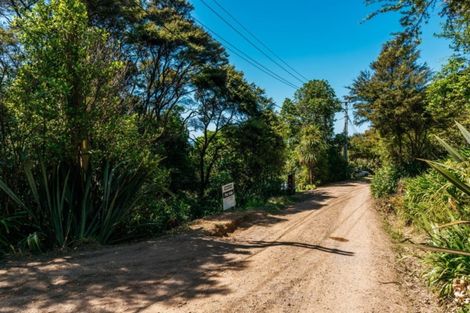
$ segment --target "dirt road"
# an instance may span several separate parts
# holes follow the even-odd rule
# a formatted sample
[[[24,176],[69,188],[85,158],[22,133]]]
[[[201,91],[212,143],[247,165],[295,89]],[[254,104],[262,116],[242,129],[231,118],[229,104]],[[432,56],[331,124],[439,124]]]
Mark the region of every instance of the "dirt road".
[[[387,237],[382,231],[379,218],[372,208],[368,185],[364,183],[344,183],[320,188],[314,192],[315,196],[276,215],[271,215],[239,230],[224,239],[192,234],[187,234],[135,244],[109,248],[51,260],[26,263],[11,263],[0,269],[0,312],[299,312],[412,312],[394,273],[393,257]]]

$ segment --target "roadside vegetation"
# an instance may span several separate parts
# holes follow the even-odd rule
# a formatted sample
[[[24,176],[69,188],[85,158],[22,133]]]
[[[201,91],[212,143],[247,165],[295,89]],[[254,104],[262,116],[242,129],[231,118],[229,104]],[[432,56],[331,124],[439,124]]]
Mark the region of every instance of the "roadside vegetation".
[[[262,89],[250,82],[229,62],[227,50],[192,18],[192,6],[186,0],[106,1],[78,0],[0,0],[0,254],[36,253],[85,245],[89,243],[110,244],[158,235],[195,219],[222,213],[221,186],[234,181],[238,208],[245,209],[263,207],[269,211],[286,205],[291,199],[286,196],[287,176],[294,177],[298,190],[309,190],[320,184],[348,179],[356,172],[374,173],[370,189],[375,198],[388,199],[393,195],[393,213],[425,236],[426,240],[413,246],[425,250],[426,279],[445,301],[454,301],[462,311],[470,312],[470,132],[470,2],[466,0],[366,0],[371,6],[384,5],[375,13],[400,12],[403,31],[385,43],[378,58],[352,82],[347,101],[353,105],[356,124],[368,123],[371,129],[348,138],[334,133],[335,115],[342,110],[342,105],[329,82],[320,78],[306,82],[279,107]],[[442,36],[450,39],[455,53],[436,74],[420,60],[421,27],[434,13],[433,9],[444,18]],[[343,154],[343,146],[349,145],[349,164]]]
[[[444,302],[456,305],[457,309],[466,312],[470,311],[470,165],[470,135],[468,131],[470,124],[470,3],[466,1],[382,1],[383,7],[375,13],[400,12],[403,31],[385,44],[378,59],[372,63],[369,70],[360,73],[350,88],[350,100],[354,103],[356,123],[369,122],[372,128],[365,134],[352,139],[356,162],[369,165],[374,174],[371,185],[372,194],[388,207],[398,218],[421,234],[418,242],[408,243],[415,238],[405,238],[405,245],[426,251],[422,259],[425,268],[423,276]],[[419,62],[419,44],[421,40],[421,26],[436,12],[445,19],[441,35],[451,40],[454,54],[438,73],[432,73],[427,66]]]
[[[340,102],[328,82],[320,79],[311,80],[299,89],[292,100],[287,100],[279,111],[262,89],[247,81],[242,73],[229,63],[226,49],[192,18],[192,6],[186,1],[144,1],[33,0],[29,1],[0,1],[0,254],[31,253],[81,246],[90,243],[109,244],[157,235],[197,218],[222,212],[221,185],[235,182],[237,205],[241,208],[264,206],[273,207],[272,197],[285,195],[287,175],[294,174],[300,190],[310,189],[321,183],[345,179],[349,174],[348,166],[340,154],[343,138],[333,135],[334,115],[341,109]]]

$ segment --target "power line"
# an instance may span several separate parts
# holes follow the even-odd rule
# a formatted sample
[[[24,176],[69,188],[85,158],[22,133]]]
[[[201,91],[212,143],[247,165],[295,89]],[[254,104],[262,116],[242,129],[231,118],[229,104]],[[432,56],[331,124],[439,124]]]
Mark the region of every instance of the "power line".
[[[351,124],[350,123],[351,127],[355,133],[360,133],[356,127],[355,127],[354,123],[349,117],[348,115],[348,119]]]
[[[193,19],[203,27],[213,34],[228,45],[226,48],[253,66],[257,68],[273,78],[297,90],[299,87],[289,81],[276,73],[256,60],[251,57],[233,44],[231,43],[216,32],[197,19],[197,18],[193,17]]]
[[[294,68],[291,66],[279,56],[268,46],[252,32],[240,22],[237,18],[221,5],[217,0],[213,0],[214,3],[229,16],[230,16],[232,20],[236,23],[247,33],[255,40],[267,50],[275,57],[281,62],[294,72],[300,77],[306,81],[310,80],[309,79],[300,73]]]
[[[250,39],[246,36],[234,26],[218,12],[214,9],[204,0],[199,0],[216,15],[226,24],[232,29],[236,32],[255,48],[275,64],[278,66],[290,75],[301,82],[302,84],[306,82],[305,81],[301,79],[283,66],[260,48]]]
[[[194,16],[193,18],[195,21],[218,37],[228,45],[233,48],[227,48],[235,54],[253,66],[257,68],[268,75],[294,89],[298,89],[299,87],[280,76],[271,70],[248,55],[226,40],[221,36],[197,19]],[[167,27],[163,23],[162,27],[172,34],[180,39],[184,40],[180,35]],[[140,4],[141,9],[145,10],[145,8]],[[275,107],[278,107],[278,105],[274,104]]]

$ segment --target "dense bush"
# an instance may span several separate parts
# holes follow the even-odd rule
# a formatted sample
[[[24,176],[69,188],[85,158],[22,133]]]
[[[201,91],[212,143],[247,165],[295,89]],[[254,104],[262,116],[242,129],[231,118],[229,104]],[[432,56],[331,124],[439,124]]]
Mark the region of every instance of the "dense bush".
[[[464,251],[470,251],[470,227],[459,225],[442,228],[437,226],[460,220],[470,220],[470,198],[465,196],[452,184],[434,170],[430,170],[419,176],[405,180],[404,205],[402,215],[410,222],[429,235],[429,244],[448,249]],[[429,265],[429,270],[425,275],[431,285],[438,289],[440,294],[445,297],[449,297],[453,295],[452,282],[470,273],[470,257],[446,253],[428,253],[425,258],[425,262]],[[445,164],[452,168],[460,167],[455,161],[448,160]]]
[[[238,204],[242,206],[256,198],[261,202],[280,192],[285,158],[285,142],[274,103],[261,89],[247,81],[242,73],[229,64],[224,48],[191,19],[192,6],[186,1],[145,1],[145,5],[131,1],[118,4],[119,10],[109,10],[108,4],[77,0],[34,1],[30,4],[0,1],[0,10],[6,18],[0,26],[0,163],[0,251],[41,250],[73,246],[88,241],[110,243],[143,236],[152,236],[178,226],[191,219],[222,211],[221,186],[230,182],[235,182]]]
[[[376,171],[372,179],[371,188],[372,194],[375,198],[379,198],[395,193],[397,189],[399,178],[400,180],[400,174],[398,170],[392,166],[388,165],[383,167]]]
[[[466,256],[447,253],[428,253],[424,259],[429,266],[429,271],[424,274],[428,280],[429,284],[439,291],[440,295],[447,298],[452,297],[454,292],[453,287],[453,283],[456,279],[467,278],[470,272],[470,256]],[[466,226],[453,226],[453,227],[439,230],[435,228],[430,231],[430,243],[434,246],[460,251],[470,251],[470,227]]]
[[[453,158],[443,162],[426,161],[433,168],[419,177],[406,180],[405,185],[405,196],[404,215],[420,229],[428,234],[429,246],[423,245],[427,249],[438,252],[427,253],[425,260],[431,269],[425,274],[431,285],[439,290],[441,295],[447,297],[454,296],[453,284],[458,278],[468,280],[470,269],[470,257],[468,253],[470,249],[470,167],[468,150],[459,150],[454,148],[438,137],[438,140]],[[470,133],[458,123],[458,125],[464,137],[470,145]],[[468,292],[464,297],[468,297]]]
[[[122,223],[134,207],[147,175],[142,169],[131,170],[123,166],[111,166],[109,162],[103,166],[102,172],[89,172],[77,175],[66,165],[62,164],[54,168],[46,167],[42,162],[35,171],[31,165],[25,166],[25,175],[29,185],[29,190],[17,195],[7,184],[0,179],[0,190],[6,193],[12,201],[23,213],[15,219],[15,215],[4,218],[4,227],[3,238],[7,234],[18,232],[16,243],[10,236],[9,241],[3,240],[3,250],[16,250],[21,247],[21,243],[25,238],[31,250],[54,247],[61,248],[84,241],[92,240],[103,244],[109,242],[116,231],[118,225]],[[14,225],[17,220],[22,220],[21,225]]]
[[[470,204],[470,198],[461,191],[444,177],[436,171],[432,169],[418,176],[404,180],[404,198],[405,208],[404,215],[410,220],[421,225],[428,221],[432,221],[436,223],[444,223],[448,221],[450,217],[457,218],[461,218],[466,212],[465,208]],[[450,159],[443,163],[447,168],[451,169],[454,174],[464,181],[468,180],[469,174],[466,168],[468,165],[464,163],[460,163]]]

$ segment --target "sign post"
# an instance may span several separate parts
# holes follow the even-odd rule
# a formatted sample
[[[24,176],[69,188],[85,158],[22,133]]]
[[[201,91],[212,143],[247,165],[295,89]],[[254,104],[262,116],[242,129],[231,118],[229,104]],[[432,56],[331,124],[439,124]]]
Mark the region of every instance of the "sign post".
[[[236,206],[235,194],[234,189],[234,183],[230,183],[222,186],[223,206],[223,210],[226,210],[232,208]]]

